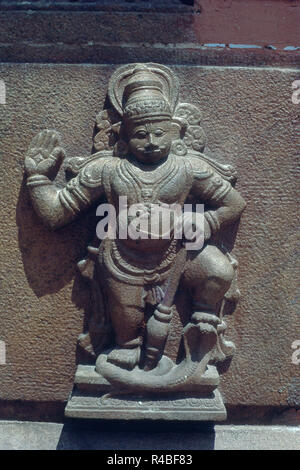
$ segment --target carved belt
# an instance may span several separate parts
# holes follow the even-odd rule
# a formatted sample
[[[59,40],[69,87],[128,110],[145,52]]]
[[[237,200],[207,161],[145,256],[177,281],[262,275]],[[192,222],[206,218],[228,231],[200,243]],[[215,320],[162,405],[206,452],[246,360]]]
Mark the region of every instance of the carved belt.
[[[110,273],[119,280],[127,284],[149,286],[149,287],[163,284],[168,277],[172,264],[175,260],[178,249],[178,240],[172,240],[162,259],[156,264],[141,260],[137,260],[135,256],[131,256],[130,250],[126,248],[126,254],[119,240],[112,240],[106,239],[103,243],[103,261],[105,266]]]

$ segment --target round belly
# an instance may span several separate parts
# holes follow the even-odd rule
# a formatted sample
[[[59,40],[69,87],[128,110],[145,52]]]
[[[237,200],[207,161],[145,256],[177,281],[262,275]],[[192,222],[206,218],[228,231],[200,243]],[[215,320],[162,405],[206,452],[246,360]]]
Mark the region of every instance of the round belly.
[[[140,213],[131,214],[125,211],[118,214],[117,238],[122,240],[125,245],[138,250],[155,251],[166,248],[174,237],[174,225],[175,223],[174,214],[169,212],[141,209]]]
[[[128,238],[122,240],[122,244],[133,250],[140,252],[153,253],[157,254],[161,252],[165,251],[170,244],[173,239],[162,239],[140,238],[136,239]]]

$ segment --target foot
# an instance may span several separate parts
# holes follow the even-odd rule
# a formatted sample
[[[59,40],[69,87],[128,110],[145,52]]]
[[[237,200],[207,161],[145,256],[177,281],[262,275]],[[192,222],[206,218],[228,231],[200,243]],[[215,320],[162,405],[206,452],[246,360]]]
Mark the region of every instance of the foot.
[[[195,312],[192,316],[192,321],[197,324],[197,325],[199,329],[202,333],[212,333],[217,334],[217,330],[218,326],[221,322],[219,318],[215,315],[211,313],[205,312]]]
[[[133,348],[123,348],[118,346],[110,352],[107,357],[107,361],[112,363],[122,368],[127,368],[125,369],[131,370],[138,364],[140,360],[141,350],[140,346]]]

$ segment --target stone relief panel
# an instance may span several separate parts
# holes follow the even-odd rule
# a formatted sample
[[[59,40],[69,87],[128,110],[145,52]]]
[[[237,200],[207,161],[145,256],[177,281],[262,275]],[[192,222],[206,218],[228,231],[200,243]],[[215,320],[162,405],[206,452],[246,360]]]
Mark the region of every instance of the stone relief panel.
[[[69,158],[66,168],[72,176],[64,188],[57,187],[53,180],[65,155],[57,131],[43,130],[32,140],[25,159],[27,184],[35,211],[50,229],[57,229],[71,222],[105,196],[106,206],[97,208],[97,215],[108,213],[95,228],[95,237],[87,248],[87,256],[77,264],[81,274],[89,283],[91,294],[91,311],[86,330],[79,336],[79,343],[95,364],[95,372],[111,384],[111,393],[120,392],[146,394],[168,394],[170,402],[176,402],[176,393],[187,393],[199,400],[199,409],[210,394],[216,393],[219,381],[216,365],[233,355],[236,346],[225,337],[226,324],[223,316],[233,312],[239,298],[237,282],[237,261],[226,248],[222,240],[222,229],[239,219],[245,207],[245,201],[234,187],[237,176],[232,165],[221,164],[205,154],[206,135],[201,125],[202,111],[193,104],[178,101],[180,86],[176,75],[166,66],[149,63],[123,65],[112,74],[108,86],[109,105],[97,115],[92,155]],[[175,339],[171,352],[166,346],[172,334]],[[220,404],[220,416],[226,416]],[[92,383],[87,374],[87,385]]]

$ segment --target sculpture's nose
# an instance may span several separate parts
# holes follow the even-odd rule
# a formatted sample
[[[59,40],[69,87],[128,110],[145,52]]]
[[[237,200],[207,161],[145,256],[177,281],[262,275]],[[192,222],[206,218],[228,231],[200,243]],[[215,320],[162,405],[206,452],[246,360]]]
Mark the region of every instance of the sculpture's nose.
[[[148,140],[149,144],[153,144],[153,135],[150,131],[148,135]]]
[[[148,141],[145,145],[145,149],[148,151],[150,151],[158,148],[158,147],[155,143],[154,141],[153,134],[149,133],[148,137]]]
[[[153,150],[157,148],[157,146],[152,143],[147,143],[145,146],[145,150],[148,151],[149,151]]]

